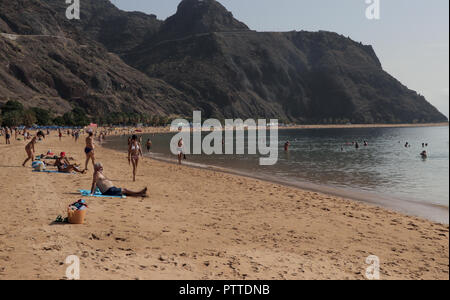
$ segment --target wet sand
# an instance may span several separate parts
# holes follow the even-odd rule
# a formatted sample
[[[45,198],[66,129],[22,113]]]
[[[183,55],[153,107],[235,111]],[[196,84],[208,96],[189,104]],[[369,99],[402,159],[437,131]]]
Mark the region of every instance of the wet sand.
[[[0,145],[0,240],[0,279],[65,279],[65,257],[77,254],[81,260],[81,279],[363,279],[367,265],[365,261],[369,255],[379,256],[381,266],[381,279],[449,279],[449,230],[448,226],[342,198],[220,172],[179,166],[146,158],[141,162],[136,183],[132,182],[131,169],[127,161],[126,154],[100,147],[96,151],[96,157],[105,165],[105,174],[120,187],[140,189],[148,185],[150,198],[105,199],[99,198],[85,198],[89,204],[86,225],[51,225],[57,215],[65,214],[66,206],[81,198],[76,192],[80,188],[89,189],[92,179],[92,165],[87,175],[43,174],[32,173],[30,167],[20,167],[25,157],[24,142],[14,141],[12,145],[5,145],[2,138]],[[68,136],[60,143],[54,132],[51,137],[36,145],[37,153],[43,153],[50,149],[56,153],[64,151],[84,165],[83,138],[76,143]]]

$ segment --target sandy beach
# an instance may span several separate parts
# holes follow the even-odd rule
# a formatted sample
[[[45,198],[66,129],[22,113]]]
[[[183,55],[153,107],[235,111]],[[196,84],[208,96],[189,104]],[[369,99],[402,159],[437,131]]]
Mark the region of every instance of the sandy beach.
[[[377,207],[337,197],[224,173],[179,166],[144,158],[139,167],[137,181],[132,183],[132,173],[125,154],[97,146],[95,157],[105,165],[105,173],[117,186],[132,189],[149,188],[149,198],[106,199],[100,198],[85,198],[89,206],[85,225],[52,225],[55,217],[66,214],[66,207],[82,197],[76,193],[78,189],[89,189],[92,179],[92,165],[87,175],[45,174],[33,173],[29,164],[25,169],[21,165],[25,157],[25,141],[13,141],[12,145],[6,145],[1,137],[0,147],[0,279],[64,279],[66,266],[64,262],[68,255],[78,255],[81,260],[81,279],[346,279],[365,279],[366,259],[371,254],[380,258],[381,279],[449,279],[449,227],[422,219],[408,216]],[[84,166],[84,137],[76,144],[71,137],[64,137],[61,143],[53,132],[52,135],[36,145],[36,154],[45,153],[49,149],[56,153],[64,151]]]

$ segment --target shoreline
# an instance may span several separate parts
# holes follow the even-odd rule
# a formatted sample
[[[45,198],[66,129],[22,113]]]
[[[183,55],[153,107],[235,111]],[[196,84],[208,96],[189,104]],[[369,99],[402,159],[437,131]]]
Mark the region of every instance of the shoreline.
[[[12,145],[0,144],[0,206],[7,208],[0,211],[0,279],[65,279],[65,259],[68,255],[78,255],[81,260],[81,279],[195,279],[200,280],[223,279],[365,279],[366,259],[369,255],[377,255],[381,261],[381,279],[448,279],[448,250],[449,230],[448,226],[347,199],[285,186],[256,179],[214,171],[174,165],[146,158],[141,161],[136,182],[131,181],[131,171],[124,153],[102,147],[96,147],[96,157],[105,165],[105,173],[117,186],[135,189],[149,186],[150,198],[104,199],[83,197],[88,201],[87,219],[85,225],[55,225],[51,222],[60,214],[65,214],[66,206],[81,198],[76,192],[78,188],[89,188],[92,178],[92,169],[85,175],[36,174],[20,166],[25,157],[24,142],[14,141]],[[84,163],[83,142],[76,143],[65,135],[60,143],[54,133],[37,145],[37,154],[51,149],[56,153],[63,151],[80,163]]]
[[[429,127],[449,127],[449,122],[443,123],[435,123],[413,124],[363,124],[323,125],[303,125],[283,126],[279,127],[279,130],[309,129],[338,129],[361,128],[406,128]],[[112,132],[108,135],[113,136],[119,136],[128,134],[132,134],[130,131],[141,130],[143,132],[136,132],[136,134],[153,134],[170,133],[170,127],[138,127],[128,126],[130,127],[116,128],[124,131],[128,131],[127,133],[114,133]],[[104,129],[109,127],[101,127],[97,129],[100,130]]]
[[[252,179],[260,180],[272,184],[277,184],[298,189],[302,191],[316,192],[335,197],[341,197],[352,201],[356,201],[360,203],[371,205],[409,216],[422,218],[429,221],[439,223],[445,225],[449,225],[449,207],[439,205],[396,198],[390,198],[382,197],[373,193],[365,192],[349,188],[340,188],[324,185],[320,185],[309,182],[294,183],[280,180],[276,178],[270,178],[263,176],[258,176],[250,173],[242,172],[236,170],[223,168],[218,166],[203,164],[189,163],[182,164],[187,167],[213,171],[233,175],[246,177]],[[176,160],[172,160],[168,158],[145,156],[155,160],[174,165],[178,164]],[[114,151],[121,151],[105,147]],[[392,199],[397,203],[391,203]]]
[[[419,217],[433,222],[437,222],[445,225],[449,225],[449,207],[435,204],[417,201],[418,199],[412,200],[396,197],[390,197],[348,187],[336,187],[328,185],[316,184],[308,181],[296,182],[281,179],[264,175],[259,175],[239,170],[227,168],[201,162],[195,163],[187,161],[183,163],[184,166],[195,168],[215,171],[233,175],[242,176],[267,182],[295,188],[305,191],[324,193],[330,196],[342,197],[350,200],[372,205],[414,217]],[[341,127],[322,125],[305,125],[300,127],[290,128],[280,128],[280,130],[298,129],[353,128],[372,128],[374,125],[347,125]],[[177,165],[177,161],[166,155],[161,153],[152,153],[152,156],[145,156],[165,163]],[[408,128],[417,127],[444,127],[443,123],[437,123],[433,124],[420,124],[420,126],[416,124],[400,124],[394,127]],[[374,127],[381,128],[389,128],[393,125],[383,124],[379,124]],[[167,134],[171,132],[153,132],[153,134]],[[105,147],[114,151],[121,151],[113,147]],[[111,135],[114,136],[124,136],[122,135]],[[141,133],[145,135],[150,133]],[[444,126],[448,126],[447,122]]]

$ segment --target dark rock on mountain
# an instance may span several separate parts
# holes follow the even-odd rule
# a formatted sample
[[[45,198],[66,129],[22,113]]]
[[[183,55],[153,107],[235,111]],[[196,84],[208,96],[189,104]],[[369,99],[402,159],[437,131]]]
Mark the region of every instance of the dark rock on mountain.
[[[128,63],[153,77],[161,78],[193,98],[206,114],[220,118],[227,117],[274,117],[308,123],[327,122],[382,123],[443,121],[447,119],[441,114],[422,97],[409,90],[381,69],[381,65],[372,48],[333,33],[323,32],[261,33],[249,31],[245,32],[217,32],[204,35],[197,35],[181,40],[169,41],[150,47],[145,51],[132,53],[124,58]]]
[[[350,39],[331,32],[315,32],[261,33],[252,31],[215,0],[182,0],[176,14],[163,22],[154,16],[136,12],[123,12],[106,0],[82,0],[81,20],[68,21],[65,17],[65,2],[58,0],[19,0],[14,1],[0,1],[0,31],[23,36],[0,36],[0,102],[15,98],[28,105],[57,106],[61,112],[67,110],[75,103],[84,107],[92,114],[102,114],[119,110],[167,114],[191,115],[193,109],[201,109],[207,117],[213,116],[219,118],[275,117],[283,120],[309,123],[332,122],[378,123],[419,122],[439,122],[448,120],[421,96],[406,87],[384,71],[372,47],[355,42]]]
[[[71,105],[76,104],[84,108],[92,115],[103,114],[107,112],[135,112],[161,114],[182,113],[192,108],[183,101],[184,95],[161,80],[149,78],[138,71],[125,64],[118,56],[109,53],[102,47],[80,45],[74,41],[63,37],[2,35],[0,39],[0,100],[18,100],[26,104],[51,108],[57,112],[64,112],[71,109]]]
[[[135,47],[126,35],[133,31],[136,44],[141,43],[145,36],[149,35],[158,28],[159,21],[155,17],[139,13],[128,13],[120,11],[106,0],[83,1],[83,18],[79,21],[70,21],[65,18],[66,1],[50,0],[43,1],[25,0],[0,2],[0,30],[9,34],[0,34],[0,104],[10,100],[17,100],[29,106],[39,106],[52,109],[60,113],[70,110],[73,105],[80,105],[92,115],[103,115],[109,112],[134,112],[166,115],[173,114],[181,114],[192,109],[182,93],[161,80],[149,77],[124,63],[117,55],[110,53],[100,42],[107,46],[110,37],[114,36],[116,40],[114,49],[124,49]],[[115,25],[118,19],[126,20],[120,30],[111,29],[109,22]]]
[[[197,34],[215,32],[248,31],[249,29],[245,24],[235,19],[231,12],[227,11],[221,4],[214,0],[183,0],[179,5],[176,14],[168,18],[162,25],[158,37],[159,40],[167,40],[183,38],[190,35]]]

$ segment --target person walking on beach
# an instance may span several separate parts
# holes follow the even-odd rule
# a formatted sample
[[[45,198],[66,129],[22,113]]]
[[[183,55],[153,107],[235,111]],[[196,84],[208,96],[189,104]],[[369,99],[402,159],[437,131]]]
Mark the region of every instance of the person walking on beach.
[[[142,149],[142,147],[138,140],[138,137],[134,134],[131,139],[131,142],[129,146],[128,153],[128,160],[129,164],[132,164],[133,168],[133,181],[136,181],[136,176],[139,160],[140,157],[143,156]]]
[[[59,141],[61,141],[62,137],[62,132],[60,128],[58,131]]]
[[[180,138],[178,142],[177,153],[178,151],[178,161],[181,166],[184,150],[184,143],[182,138]]]
[[[25,167],[26,164],[30,159],[32,163],[34,160],[35,149],[35,145],[37,141],[37,138],[35,137],[33,137],[31,141],[26,145],[25,150],[27,154],[28,157],[27,158],[23,163],[23,167]]]
[[[95,165],[94,146],[94,139],[92,131],[89,131],[88,136],[87,138],[86,136],[86,144],[85,151],[86,157],[85,168],[86,172],[88,170],[88,166],[89,160],[91,160],[93,165]]]
[[[149,152],[150,152],[152,145],[152,143],[150,139],[148,139],[146,145],[148,153]]]
[[[4,131],[5,133],[5,137],[6,143],[7,145],[11,144],[10,140],[12,132],[8,127],[5,127]]]
[[[102,194],[102,195],[109,196],[124,196],[122,195],[133,197],[148,197],[147,193],[148,189],[146,188],[138,192],[134,192],[125,188],[119,188],[115,187],[113,183],[108,179],[106,177],[103,173],[104,169],[102,163],[95,163],[94,166],[94,171],[93,180],[91,188],[91,195],[95,194],[97,186]]]

